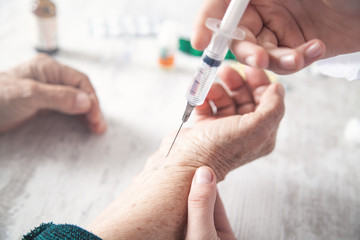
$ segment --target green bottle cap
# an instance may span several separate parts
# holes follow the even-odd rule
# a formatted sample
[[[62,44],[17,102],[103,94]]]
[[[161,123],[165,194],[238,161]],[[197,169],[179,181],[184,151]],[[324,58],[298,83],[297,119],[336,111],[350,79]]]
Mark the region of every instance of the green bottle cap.
[[[182,38],[180,38],[179,41],[179,49],[180,51],[188,54],[194,56],[202,56],[203,52],[204,51],[199,51],[195,49],[191,46],[190,40]],[[232,54],[230,50],[226,53],[225,59],[236,60],[236,57]]]

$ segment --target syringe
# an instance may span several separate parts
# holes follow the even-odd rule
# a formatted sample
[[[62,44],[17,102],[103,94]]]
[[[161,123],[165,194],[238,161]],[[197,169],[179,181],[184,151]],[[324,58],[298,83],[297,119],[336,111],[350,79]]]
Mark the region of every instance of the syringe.
[[[186,93],[187,104],[182,119],[182,123],[172,143],[167,155],[168,156],[183,125],[189,118],[194,108],[204,102],[209,91],[216,77],[216,73],[224,58],[229,48],[232,39],[244,40],[245,34],[242,30],[237,28],[238,23],[243,15],[250,0],[231,0],[231,1],[223,18],[222,21],[211,18],[207,19],[206,26],[214,31],[209,45],[205,50],[202,56],[200,64],[190,85]]]

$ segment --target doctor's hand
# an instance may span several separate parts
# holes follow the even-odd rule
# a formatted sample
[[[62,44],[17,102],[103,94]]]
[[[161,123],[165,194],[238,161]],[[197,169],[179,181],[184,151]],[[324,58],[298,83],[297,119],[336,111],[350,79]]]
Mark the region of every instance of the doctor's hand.
[[[360,35],[360,1],[356,0],[341,1],[337,0],[321,0],[309,1],[291,0],[287,1],[273,0],[251,0],[247,9],[239,25],[246,31],[246,41],[233,41],[231,49],[239,61],[250,66],[270,69],[280,74],[286,74],[294,72],[305,67],[319,59],[360,50],[358,42]],[[231,0],[206,0],[203,5],[194,26],[194,33],[191,40],[193,47],[201,51],[209,44],[212,32],[204,26],[206,19],[210,17],[221,20]]]
[[[101,133],[105,131],[106,126],[95,91],[87,76],[80,72],[59,63],[47,55],[40,54],[35,58],[8,71],[0,73],[0,132],[11,130],[22,124],[27,120],[34,116],[41,110],[51,110],[73,115],[79,115],[93,133]]]
[[[186,240],[215,240],[219,239],[224,240],[237,240],[233,233],[224,208],[223,204],[219,195],[217,192],[216,183],[216,177],[211,169],[207,167],[201,167],[196,170],[192,183],[188,199],[188,216],[187,227]]]

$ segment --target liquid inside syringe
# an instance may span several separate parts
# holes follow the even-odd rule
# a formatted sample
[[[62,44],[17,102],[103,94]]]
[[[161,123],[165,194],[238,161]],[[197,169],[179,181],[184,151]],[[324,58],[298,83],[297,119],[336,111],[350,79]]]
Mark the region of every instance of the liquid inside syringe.
[[[221,63],[221,61],[210,58],[205,51],[202,57],[201,63],[197,70],[195,75],[186,93],[187,104],[182,119],[182,123],[175,137],[167,154],[168,156],[182,127],[184,123],[188,120],[193,110],[196,106],[200,105],[204,102],[209,91],[213,83],[216,78],[217,70]]]
[[[206,50],[203,55],[199,66],[191,83],[186,93],[187,106],[183,115],[182,121],[185,122],[188,120],[192,111],[196,106],[200,105],[204,102],[209,91],[213,83],[216,78],[217,71],[221,63],[221,61],[213,59],[208,56]]]

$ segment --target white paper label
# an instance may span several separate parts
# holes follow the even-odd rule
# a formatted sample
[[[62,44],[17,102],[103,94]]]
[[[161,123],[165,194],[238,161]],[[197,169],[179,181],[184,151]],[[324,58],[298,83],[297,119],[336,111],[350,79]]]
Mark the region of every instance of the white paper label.
[[[56,17],[48,18],[44,18],[36,17],[36,23],[35,23],[37,35],[35,44],[36,48],[43,50],[53,50],[53,49],[57,48],[57,30]]]

